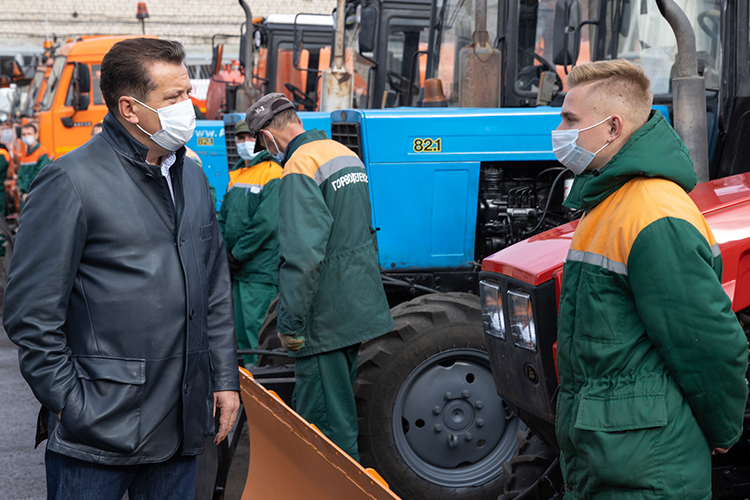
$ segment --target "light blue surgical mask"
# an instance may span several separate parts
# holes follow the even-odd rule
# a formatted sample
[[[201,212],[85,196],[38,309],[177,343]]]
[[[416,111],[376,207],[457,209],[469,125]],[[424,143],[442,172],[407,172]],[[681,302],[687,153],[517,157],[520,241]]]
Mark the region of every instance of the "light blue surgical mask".
[[[248,161],[252,161],[259,153],[254,153],[255,142],[251,141],[244,141],[236,144],[238,154],[243,160]]]
[[[270,153],[270,149],[266,148],[274,159],[280,164],[282,164],[285,158],[285,152],[281,151],[274,139],[273,135],[269,131],[268,135],[264,135],[266,142],[269,135],[277,151],[276,155]],[[266,145],[267,147],[267,141]]]
[[[582,129],[562,130],[555,130],[551,131],[553,152],[560,163],[571,171],[576,175],[583,173],[599,152],[609,145],[609,141],[594,153],[590,152],[579,147],[576,142],[578,138],[579,133],[596,127],[604,123],[612,117],[610,116],[605,119],[591,126]]]

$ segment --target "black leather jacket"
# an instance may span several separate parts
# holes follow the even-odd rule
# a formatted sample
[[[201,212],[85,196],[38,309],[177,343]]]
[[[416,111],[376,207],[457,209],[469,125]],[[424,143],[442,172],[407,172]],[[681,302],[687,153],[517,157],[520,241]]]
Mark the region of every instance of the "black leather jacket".
[[[207,180],[199,166],[179,152],[171,173],[175,194],[174,205],[159,167],[146,163],[147,148],[133,138],[112,115],[106,115],[103,133],[44,168],[33,183],[22,216],[3,307],[4,325],[11,340],[18,345],[22,373],[40,402],[54,414],[62,410],[61,422],[50,432],[48,449],[78,459],[110,465],[162,462],[179,450],[184,455],[201,454],[205,437],[213,433],[213,391],[239,390],[229,272]]]

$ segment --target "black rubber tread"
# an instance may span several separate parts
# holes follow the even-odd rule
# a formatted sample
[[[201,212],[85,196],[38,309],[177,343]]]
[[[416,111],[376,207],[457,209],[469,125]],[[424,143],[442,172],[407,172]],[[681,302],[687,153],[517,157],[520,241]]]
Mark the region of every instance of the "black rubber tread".
[[[479,297],[464,293],[447,293],[421,296],[390,309],[396,324],[391,332],[362,344],[359,355],[358,378],[354,387],[358,413],[360,462],[366,467],[372,467],[382,475],[393,491],[406,500],[484,500],[497,497],[502,489],[501,469],[498,463],[498,474],[484,484],[462,488],[450,488],[428,482],[414,473],[398,454],[392,431],[392,412],[399,389],[413,369],[431,357],[454,349],[473,349],[486,352]]]
[[[512,500],[534,484],[544,473],[557,457],[556,453],[543,443],[541,439],[527,429],[517,433],[517,438],[519,445],[510,461],[503,463],[503,494],[499,496],[497,500]],[[552,498],[556,493],[545,480],[536,493],[528,498]],[[558,485],[562,485],[559,467],[550,474]]]
[[[273,350],[283,347],[277,336],[277,326],[278,312],[277,308],[279,299],[278,295],[270,304],[263,322],[259,331],[258,342],[258,349],[267,350]],[[257,361],[257,366],[276,365],[281,365],[293,363],[293,358],[259,355]]]

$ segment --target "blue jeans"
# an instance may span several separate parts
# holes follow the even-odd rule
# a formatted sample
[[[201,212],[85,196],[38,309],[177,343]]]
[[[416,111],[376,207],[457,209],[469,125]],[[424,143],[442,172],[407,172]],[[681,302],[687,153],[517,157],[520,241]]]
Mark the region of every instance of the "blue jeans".
[[[197,460],[195,456],[185,457],[177,455],[162,463],[127,466],[108,466],[79,460],[47,450],[45,456],[48,500],[121,500],[127,490],[130,500],[192,500],[194,496]]]

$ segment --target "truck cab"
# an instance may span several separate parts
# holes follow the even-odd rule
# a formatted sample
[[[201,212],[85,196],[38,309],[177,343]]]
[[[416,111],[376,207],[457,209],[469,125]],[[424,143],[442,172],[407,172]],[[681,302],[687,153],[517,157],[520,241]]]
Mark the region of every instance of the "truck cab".
[[[119,36],[93,36],[67,40],[56,52],[39,107],[38,118],[41,143],[56,159],[89,140],[92,126],[102,121],[108,111],[99,87],[101,62],[104,56],[116,42],[132,37]]]

